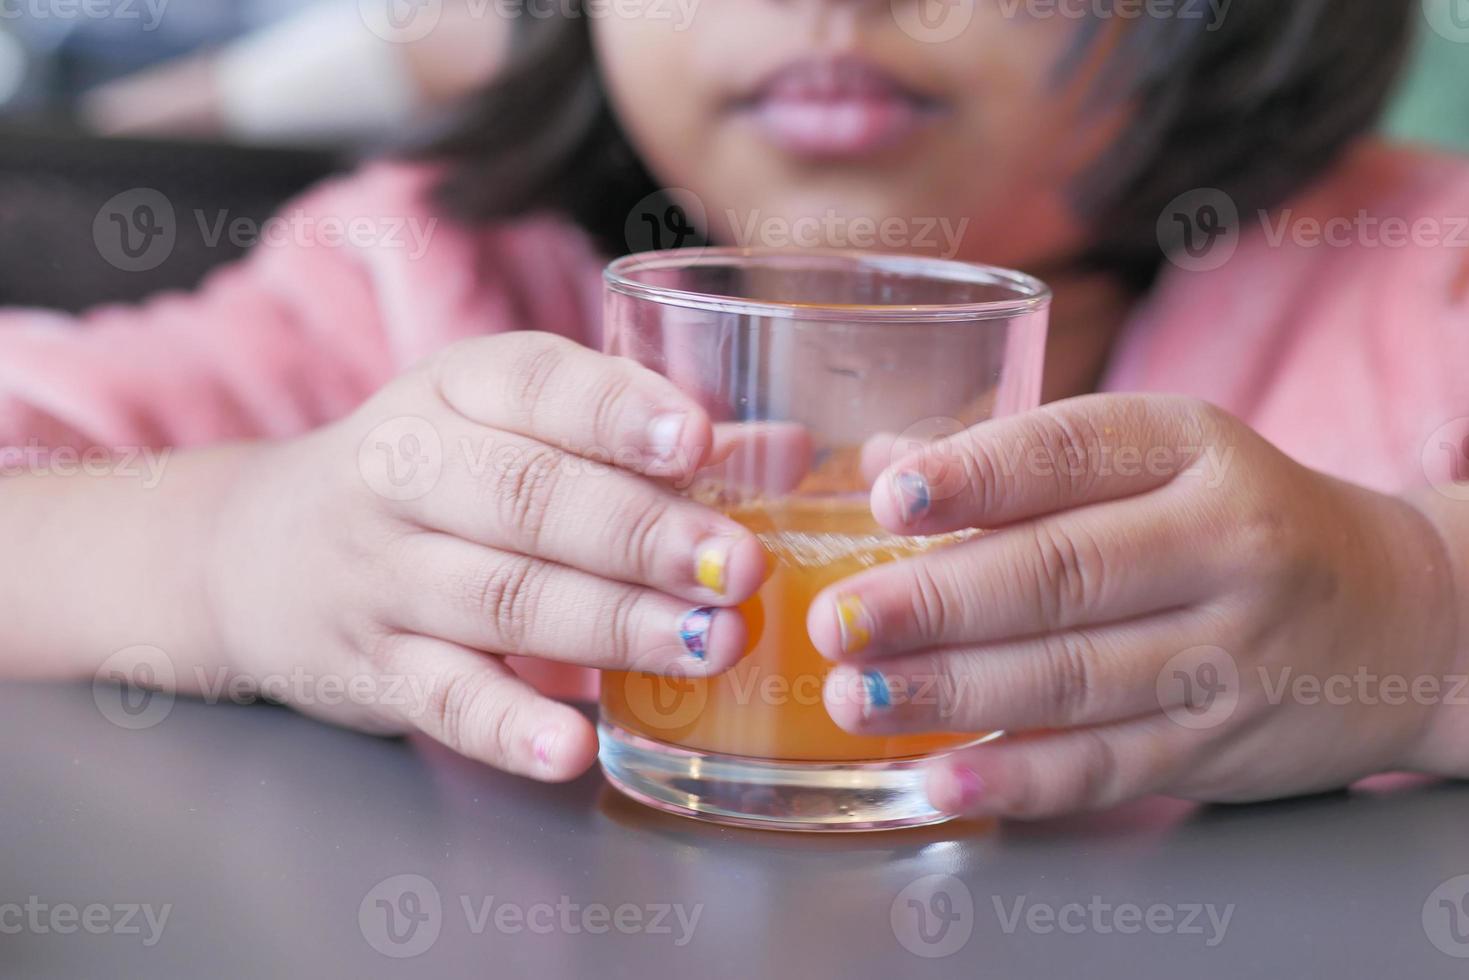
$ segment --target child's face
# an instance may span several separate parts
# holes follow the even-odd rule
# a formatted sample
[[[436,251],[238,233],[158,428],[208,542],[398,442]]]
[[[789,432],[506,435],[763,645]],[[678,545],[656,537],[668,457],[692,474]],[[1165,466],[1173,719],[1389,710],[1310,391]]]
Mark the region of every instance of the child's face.
[[[927,0],[710,0],[696,4],[686,24],[668,16],[595,18],[595,40],[605,82],[625,129],[662,185],[693,191],[704,208],[712,238],[727,244],[819,245],[919,252],[1030,267],[1063,257],[1085,242],[1067,204],[1067,190],[1121,128],[1121,113],[1082,112],[1089,66],[1057,84],[1052,72],[1075,38],[1076,20],[1006,16],[991,3],[937,5]],[[918,18],[926,8],[973,16],[958,37],[938,42]],[[1111,42],[1096,45],[1088,57],[1103,58]]]

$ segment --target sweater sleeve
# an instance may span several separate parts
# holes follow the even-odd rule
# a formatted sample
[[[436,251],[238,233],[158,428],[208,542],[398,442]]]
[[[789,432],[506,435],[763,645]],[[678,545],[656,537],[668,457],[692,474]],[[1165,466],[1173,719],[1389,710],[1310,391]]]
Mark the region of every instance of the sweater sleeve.
[[[58,448],[128,452],[297,435],[348,414],[402,369],[456,340],[514,329],[550,330],[595,347],[600,331],[600,259],[584,235],[556,220],[536,217],[483,229],[452,228],[424,206],[422,192],[428,171],[384,163],[312,190],[279,213],[275,227],[246,258],[215,273],[195,292],[164,295],[139,305],[105,307],[77,317],[36,310],[0,310],[0,478],[23,471],[30,461],[54,465]],[[545,661],[509,658],[526,679],[550,695],[584,699],[596,693],[596,673]]]
[[[436,176],[433,167],[379,163],[319,186],[290,203],[262,228],[257,245],[244,259],[216,272],[193,292],[167,294],[138,305],[101,308],[77,317],[35,310],[0,310],[0,447],[135,449],[194,446],[230,440],[285,438],[345,416],[401,370],[457,340],[514,329],[548,330],[596,347],[600,333],[600,258],[585,235],[556,218],[535,215],[485,227],[461,226],[439,217],[423,192]]]
[[[228,440],[283,437],[299,433],[345,414],[394,374],[395,364],[372,268],[371,228],[403,227],[402,202],[385,205],[397,214],[363,214],[362,175],[323,184],[287,207],[274,229],[243,259],[214,273],[194,292],[165,294],[138,305],[103,307],[76,317],[40,310],[0,309],[0,447],[181,447]],[[356,241],[341,233],[349,214],[365,232]]]

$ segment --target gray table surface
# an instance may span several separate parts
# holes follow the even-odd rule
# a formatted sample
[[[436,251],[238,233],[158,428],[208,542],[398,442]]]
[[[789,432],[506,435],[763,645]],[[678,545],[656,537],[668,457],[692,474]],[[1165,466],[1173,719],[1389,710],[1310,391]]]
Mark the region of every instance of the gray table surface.
[[[1101,814],[1030,826],[959,825],[887,834],[810,836],[728,829],[655,813],[615,795],[595,773],[567,786],[545,787],[507,777],[417,740],[379,740],[333,729],[279,708],[175,702],[153,726],[131,731],[106,720],[90,686],[0,685],[0,974],[9,977],[582,977],[1019,978],[1464,977],[1469,969],[1469,868],[1469,787],[1414,782],[1272,805],[1206,808],[1157,799]]]

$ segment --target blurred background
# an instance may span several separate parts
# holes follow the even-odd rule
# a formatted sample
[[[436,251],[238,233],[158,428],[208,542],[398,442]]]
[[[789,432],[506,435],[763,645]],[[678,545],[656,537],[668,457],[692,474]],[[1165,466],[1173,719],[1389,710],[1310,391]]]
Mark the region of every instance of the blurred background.
[[[105,261],[93,243],[93,219],[114,196],[138,188],[156,189],[178,208],[261,221],[285,198],[367,153],[428,135],[444,122],[458,100],[491,78],[508,53],[511,25],[485,0],[0,0],[0,256],[0,303],[81,309],[101,301],[134,299],[167,287],[193,286],[207,269],[238,254],[236,243],[204,241],[181,221],[179,242],[164,264],[143,274]],[[1384,128],[1397,137],[1469,149],[1469,0],[1426,0],[1421,40]]]
[[[0,0],[0,257],[0,303],[78,311],[106,301],[133,301],[168,288],[194,286],[210,268],[239,256],[247,244],[203,233],[191,216],[206,215],[209,228],[238,220],[255,228],[291,195],[373,151],[429,135],[448,118],[450,107],[491,77],[508,50],[510,24],[491,0]],[[109,255],[95,242],[97,216],[141,189],[156,191],[172,205],[178,237],[163,263],[143,269]]]
[[[8,0],[0,6],[0,119],[73,125],[105,136],[160,136],[308,147],[362,146],[399,138],[403,130],[431,126],[440,109],[489,78],[506,51],[510,22],[497,16],[499,5],[481,0],[79,0]]]

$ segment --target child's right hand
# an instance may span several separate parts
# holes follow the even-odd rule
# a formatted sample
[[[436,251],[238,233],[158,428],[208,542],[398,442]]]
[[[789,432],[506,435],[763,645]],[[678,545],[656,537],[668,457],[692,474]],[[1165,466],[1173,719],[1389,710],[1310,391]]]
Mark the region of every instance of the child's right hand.
[[[596,353],[553,335],[521,332],[459,343],[392,383],[349,418],[300,439],[261,448],[234,493],[222,503],[208,589],[216,639],[236,670],[253,677],[301,672],[308,692],[343,683],[358,703],[326,705],[320,697],[296,697],[298,709],[338,722],[379,731],[421,730],[461,753],[507,770],[547,780],[572,779],[595,759],[596,733],[581,712],[539,694],[503,661],[509,654],[581,666],[703,676],[731,668],[746,651],[746,626],[734,606],[754,593],[765,573],[764,551],[753,535],[729,518],[678,495],[669,485],[705,462],[713,436],[708,414],[665,379],[630,361]]]

